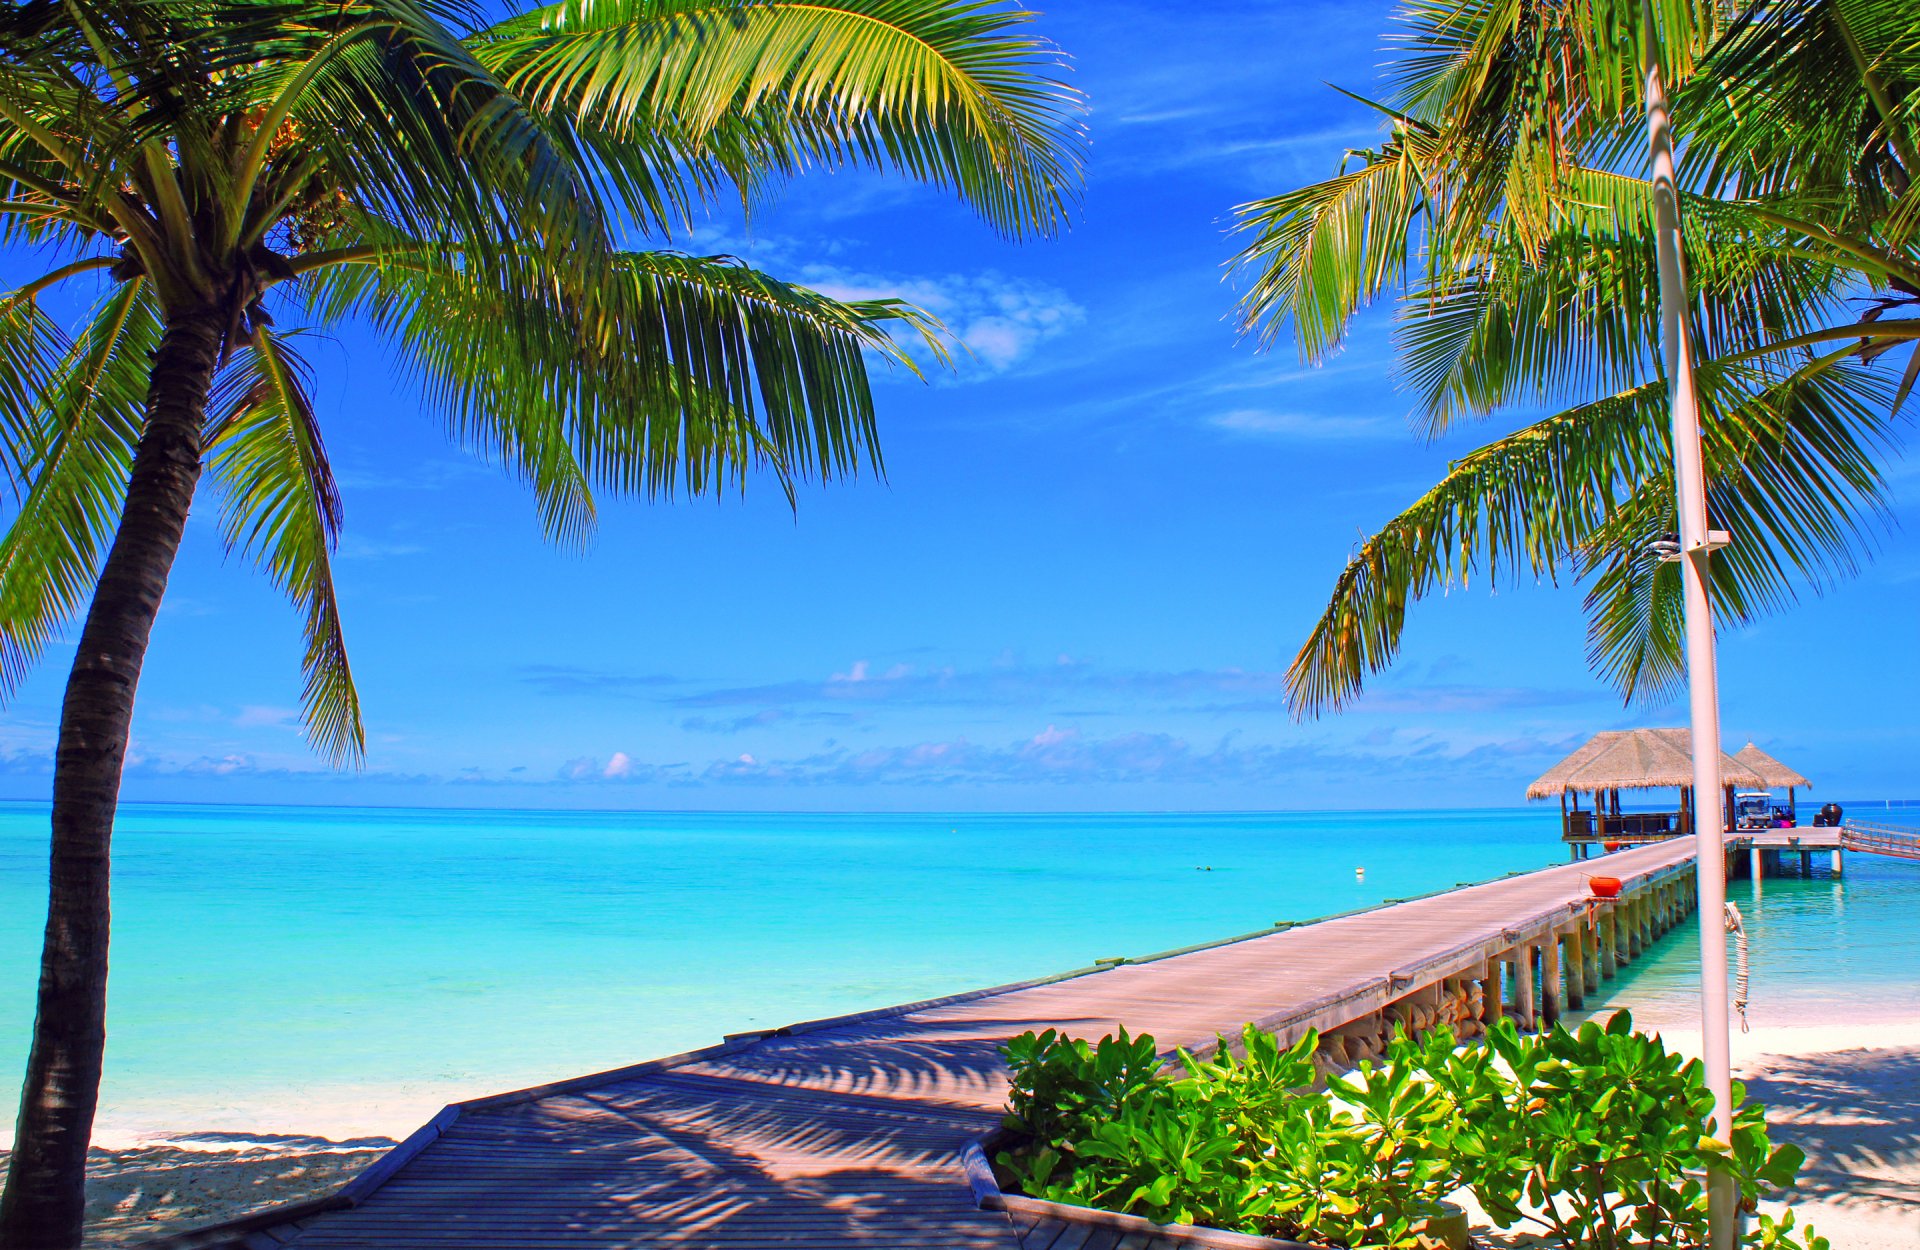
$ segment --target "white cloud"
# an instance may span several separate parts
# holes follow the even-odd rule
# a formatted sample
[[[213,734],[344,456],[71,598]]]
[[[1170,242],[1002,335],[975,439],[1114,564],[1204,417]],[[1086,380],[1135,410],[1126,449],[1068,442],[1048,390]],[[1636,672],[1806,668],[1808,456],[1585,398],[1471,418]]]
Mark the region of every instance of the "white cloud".
[[[420,554],[425,551],[425,547],[414,543],[369,541],[349,534],[342,537],[336,551],[337,558],[344,560],[375,560]]]
[[[617,779],[629,776],[633,769],[633,760],[624,752],[616,751],[611,757],[602,772],[602,776],[608,779]]]
[[[804,281],[822,293],[841,300],[896,298],[911,302],[938,318],[963,349],[954,362],[961,377],[1000,374],[1027,362],[1041,345],[1085,321],[1085,310],[1058,288],[989,271],[972,275],[950,274],[943,277],[890,277],[850,272],[829,266],[814,265],[803,268]]]
[[[1307,441],[1339,441],[1368,440],[1393,437],[1405,432],[1397,423],[1380,418],[1339,414],[1319,414],[1259,409],[1236,409],[1209,418],[1208,425],[1231,434],[1246,437]]]
[[[250,705],[242,707],[231,723],[238,727],[272,727],[293,728],[299,725],[299,713],[297,709],[268,706]]]

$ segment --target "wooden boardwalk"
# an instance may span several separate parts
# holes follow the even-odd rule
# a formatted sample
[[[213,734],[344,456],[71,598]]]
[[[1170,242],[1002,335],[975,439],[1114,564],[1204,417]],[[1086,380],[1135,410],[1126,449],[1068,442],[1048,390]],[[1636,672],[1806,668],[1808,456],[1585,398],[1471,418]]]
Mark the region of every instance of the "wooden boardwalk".
[[[1422,988],[1488,986],[1497,1004],[1504,958],[1510,995],[1533,1010],[1535,967],[1570,986],[1597,986],[1602,958],[1626,960],[1689,907],[1693,844],[1690,837],[1142,962],[734,1039],[703,1052],[452,1106],[333,1198],[168,1240],[171,1246],[332,1249],[637,1247],[821,1250],[855,1247],[1089,1250],[1146,1240],[1040,1227],[979,1206],[961,1158],[966,1147],[996,1130],[1005,1089],[1000,1043],[1026,1030],[1053,1027],[1096,1039],[1122,1025],[1173,1046],[1203,1047],[1250,1021],[1291,1036],[1381,1018]],[[1626,896],[1595,931],[1587,879],[1600,870],[1624,880]],[[1581,936],[1589,932],[1618,934],[1617,950]]]

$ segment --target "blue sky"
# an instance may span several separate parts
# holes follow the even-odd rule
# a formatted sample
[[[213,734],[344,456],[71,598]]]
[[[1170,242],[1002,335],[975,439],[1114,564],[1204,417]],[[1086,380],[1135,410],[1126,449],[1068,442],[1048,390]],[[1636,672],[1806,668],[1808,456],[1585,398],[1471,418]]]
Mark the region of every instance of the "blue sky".
[[[1392,377],[1386,317],[1368,318],[1342,357],[1306,370],[1288,345],[1262,355],[1234,333],[1227,230],[1234,204],[1327,175],[1373,123],[1322,80],[1366,89],[1376,77],[1389,5],[1275,3],[1154,5],[1074,0],[1043,18],[1092,100],[1090,180],[1079,220],[1059,241],[1012,246],[940,195],[876,176],[805,178],[750,224],[716,218],[685,249],[726,253],[838,293],[897,292],[938,313],[972,348],[955,373],[924,384],[901,374],[878,383],[887,476],[805,492],[794,513],[767,481],[719,501],[650,505],[605,499],[594,548],[583,556],[544,545],[530,500],[512,481],[451,446],[370,336],[348,333],[311,349],[348,520],[336,567],[370,733],[365,770],[338,774],[306,750],[298,725],[297,619],[263,580],[221,551],[212,492],[203,494],[155,638],[142,688],[126,792],[133,799],[484,806],[783,809],[1254,809],[1518,803],[1525,782],[1594,729],[1680,721],[1679,708],[1628,711],[1586,671],[1578,588],[1467,589],[1417,607],[1401,664],[1349,713],[1302,726],[1286,715],[1280,677],[1353,545],[1494,428],[1422,446]],[[1920,474],[1900,466],[1898,524],[1876,564],[1856,582],[1722,642],[1724,720],[1731,747],[1752,735],[1812,776],[1824,795],[1911,794],[1920,552],[1909,539]],[[69,647],[57,647],[0,720],[0,797],[42,798]]]

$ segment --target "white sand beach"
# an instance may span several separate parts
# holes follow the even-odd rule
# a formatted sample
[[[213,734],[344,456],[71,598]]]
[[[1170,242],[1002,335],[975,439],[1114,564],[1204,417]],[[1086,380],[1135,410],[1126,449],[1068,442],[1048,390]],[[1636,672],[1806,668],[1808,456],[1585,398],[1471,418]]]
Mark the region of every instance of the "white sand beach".
[[[1775,1140],[1796,1142],[1809,1155],[1792,1202],[1800,1217],[1830,1239],[1836,1250],[1913,1250],[1920,1245],[1920,1016],[1906,1021],[1765,1028],[1733,1036],[1734,1074],[1746,1082],[1749,1097],[1767,1106]],[[1697,1055],[1700,1034],[1669,1030],[1663,1034],[1677,1048]]]
[[[1765,1105],[1774,1140],[1798,1144],[1809,1156],[1788,1203],[1765,1202],[1766,1211],[1790,1205],[1838,1250],[1913,1250],[1920,1245],[1920,1016],[1840,1024],[1782,1024],[1734,1033],[1731,1050],[1735,1078],[1746,1082],[1748,1097]],[[1513,1250],[1551,1244],[1516,1229],[1503,1234],[1482,1224],[1474,1232],[1488,1244]],[[1665,1026],[1659,1032],[1672,1049],[1697,1058],[1702,1047],[1700,1030]]]
[[[312,1138],[289,1137],[249,1140],[239,1136],[219,1135],[116,1149],[95,1148],[89,1157],[87,1246],[118,1246],[226,1220],[266,1207],[320,1197],[337,1189],[394,1143],[381,1139],[335,1142]]]

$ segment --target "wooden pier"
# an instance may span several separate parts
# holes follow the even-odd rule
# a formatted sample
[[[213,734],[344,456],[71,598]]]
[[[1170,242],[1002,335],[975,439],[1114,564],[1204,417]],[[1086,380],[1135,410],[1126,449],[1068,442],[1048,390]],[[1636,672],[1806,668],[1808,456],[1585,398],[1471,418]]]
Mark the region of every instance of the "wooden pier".
[[[1841,845],[1846,849],[1873,853],[1910,860],[1920,860],[1920,832],[1910,828],[1892,827],[1870,822],[1847,820],[1841,831]]]
[[[962,1153],[997,1129],[1006,1086],[999,1045],[1022,1031],[1052,1027],[1095,1039],[1123,1025],[1173,1047],[1205,1048],[1251,1021],[1289,1038],[1321,1029],[1323,1066],[1342,1069],[1375,1052],[1396,1023],[1418,1030],[1443,1021],[1471,1036],[1503,1014],[1530,1026],[1578,1005],[1694,910],[1692,840],[1644,847],[1343,916],[1065,976],[740,1037],[688,1055],[451,1106],[334,1197],[163,1241],[173,1247],[421,1248],[702,1247],[710,1249],[912,1247],[1016,1250],[1057,1233],[977,1204]],[[1624,883],[1618,901],[1595,903],[1587,880],[1601,870]],[[1068,1250],[1101,1250],[1098,1237]]]

